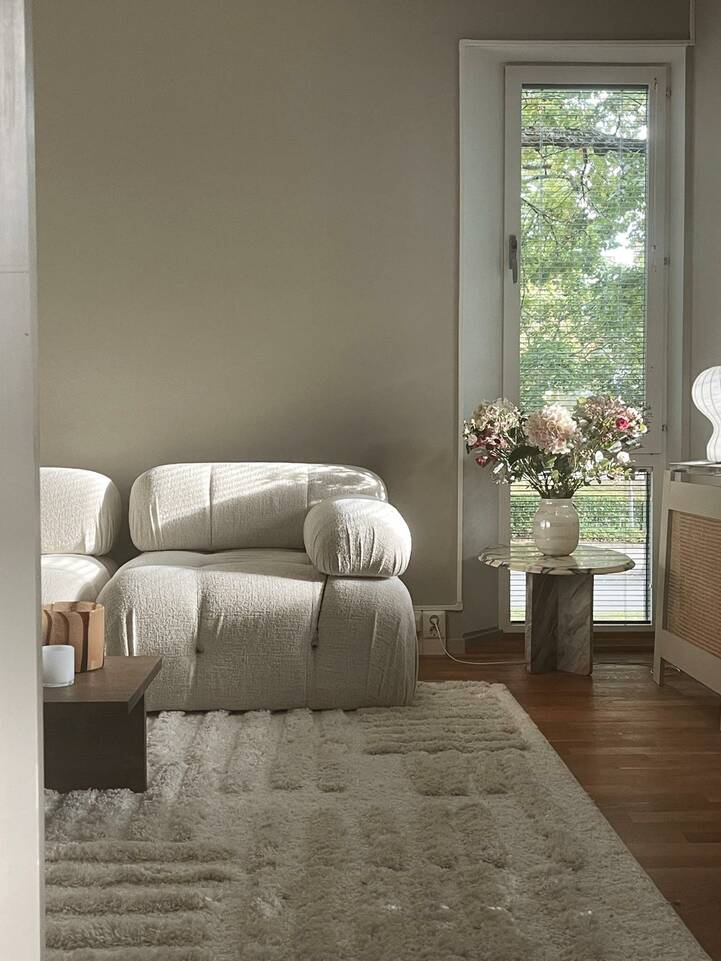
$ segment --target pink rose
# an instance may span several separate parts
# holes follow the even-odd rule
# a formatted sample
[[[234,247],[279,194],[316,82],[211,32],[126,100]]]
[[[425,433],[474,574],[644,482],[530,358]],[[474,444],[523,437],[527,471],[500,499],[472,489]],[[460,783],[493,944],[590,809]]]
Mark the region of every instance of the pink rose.
[[[630,426],[630,421],[626,417],[620,416],[616,420],[615,424],[616,424],[617,429],[622,430],[627,430]]]
[[[480,456],[475,458],[476,463],[481,467],[485,467],[488,463],[490,458],[487,456]]]

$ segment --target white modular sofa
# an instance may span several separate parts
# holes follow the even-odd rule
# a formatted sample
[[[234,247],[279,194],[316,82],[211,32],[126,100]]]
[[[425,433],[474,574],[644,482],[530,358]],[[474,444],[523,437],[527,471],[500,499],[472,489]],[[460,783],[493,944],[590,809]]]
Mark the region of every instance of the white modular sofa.
[[[384,483],[369,470],[329,465],[266,463],[171,464],[149,470],[135,481],[130,496],[130,532],[141,554],[120,568],[98,598],[106,608],[107,654],[161,654],[164,667],[145,696],[149,709],[233,709],[346,708],[410,703],[418,675],[415,624],[410,595],[399,578],[410,561],[411,534],[399,513],[387,503]]]
[[[58,467],[41,467],[40,472],[41,529],[41,597],[43,605],[61,601],[94,601],[118,566],[107,556],[112,548],[121,525],[121,500],[117,487],[107,476],[88,470]]]

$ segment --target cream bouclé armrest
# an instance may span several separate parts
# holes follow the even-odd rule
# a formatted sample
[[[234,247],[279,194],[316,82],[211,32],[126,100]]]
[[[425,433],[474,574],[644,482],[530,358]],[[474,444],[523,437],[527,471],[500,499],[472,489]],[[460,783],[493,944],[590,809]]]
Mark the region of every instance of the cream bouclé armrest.
[[[311,508],[306,516],[303,530],[306,552],[316,569],[328,575],[343,576],[393,577],[402,574],[407,568],[411,553],[411,534],[401,514],[388,503],[369,497],[341,497],[322,501]]]

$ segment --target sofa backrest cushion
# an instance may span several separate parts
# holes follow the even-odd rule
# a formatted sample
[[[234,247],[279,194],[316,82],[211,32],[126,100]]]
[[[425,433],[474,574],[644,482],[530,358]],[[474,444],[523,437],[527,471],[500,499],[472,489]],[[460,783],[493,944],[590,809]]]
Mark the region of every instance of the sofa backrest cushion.
[[[342,495],[358,494],[386,500],[385,485],[374,472],[356,467],[300,463],[249,462],[245,463],[201,463],[166,465],[152,468],[137,478],[131,490],[129,515],[131,538],[140,551],[175,550],[216,551],[256,547],[304,550],[303,526],[307,510],[321,500]]]
[[[101,556],[107,554],[112,548],[121,524],[121,499],[117,487],[108,477],[90,470],[58,467],[40,467],[41,553],[46,554],[68,553]]]

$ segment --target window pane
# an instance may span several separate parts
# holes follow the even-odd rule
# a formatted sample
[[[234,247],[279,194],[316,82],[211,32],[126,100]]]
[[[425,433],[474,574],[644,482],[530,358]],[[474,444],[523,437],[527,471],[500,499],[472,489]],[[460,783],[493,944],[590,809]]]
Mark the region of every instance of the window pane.
[[[641,405],[645,402],[646,236],[646,194],[647,92],[645,88],[522,88],[520,401],[527,410],[555,400],[572,404],[581,393],[612,392],[632,404]]]
[[[573,499],[579,513],[581,541],[586,544],[609,547],[626,553],[635,561],[636,567],[630,572],[600,576],[594,579],[594,621],[604,623],[649,623],[651,618],[650,564],[650,473],[639,469],[632,480],[608,482],[580,490]],[[512,542],[530,541],[532,536],[532,521],[538,502],[538,496],[526,484],[514,484],[511,490]],[[510,620],[522,622],[525,618],[525,577],[523,573],[511,572]]]
[[[593,393],[612,393],[637,406],[645,405],[647,174],[648,93],[646,87],[532,86],[522,88],[520,332],[520,403],[527,412],[557,400],[572,407],[578,397]],[[649,546],[649,474],[640,470],[633,481],[608,483],[581,491],[574,497],[580,514],[582,542],[616,547],[633,557],[638,567],[632,572],[595,579],[594,618],[606,622],[646,622],[650,621]],[[529,539],[538,497],[522,484],[511,490],[511,540]],[[511,620],[524,620],[525,598],[523,575],[511,575]]]

